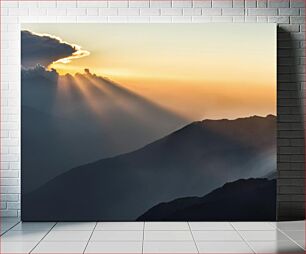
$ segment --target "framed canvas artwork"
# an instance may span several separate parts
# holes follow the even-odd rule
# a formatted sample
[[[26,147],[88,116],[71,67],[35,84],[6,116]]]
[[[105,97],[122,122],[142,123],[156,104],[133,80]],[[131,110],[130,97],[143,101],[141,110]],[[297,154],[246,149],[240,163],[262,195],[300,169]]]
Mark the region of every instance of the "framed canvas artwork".
[[[21,35],[22,173],[22,220],[27,221],[241,221],[254,221],[275,220],[276,213],[276,24],[45,24],[32,24],[22,24]]]

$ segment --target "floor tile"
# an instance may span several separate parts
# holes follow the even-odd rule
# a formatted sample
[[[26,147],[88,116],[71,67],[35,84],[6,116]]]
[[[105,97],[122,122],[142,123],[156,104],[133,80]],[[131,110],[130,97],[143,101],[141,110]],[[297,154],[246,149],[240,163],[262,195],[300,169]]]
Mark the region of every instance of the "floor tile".
[[[52,223],[36,222],[21,222],[19,223],[10,230],[17,231],[47,231],[51,229],[55,224],[56,223]]]
[[[143,231],[94,231],[90,240],[91,241],[142,241],[143,239]]]
[[[190,254],[194,253],[198,253],[194,242],[188,241],[184,242],[144,242],[143,251],[143,253],[151,253],[149,254],[156,253],[172,253],[170,254],[177,253],[186,253]]]
[[[190,231],[167,231],[163,230],[161,231],[145,231],[144,234],[144,240],[147,241],[193,241],[192,235]]]
[[[206,242],[198,242],[196,243],[200,253],[253,253],[252,249],[244,242],[243,241],[239,242],[208,242],[204,241]]]
[[[89,243],[86,249],[85,253],[134,253],[142,253],[142,242],[89,242]]]
[[[192,231],[193,236],[196,241],[243,241],[242,239],[236,231]]]
[[[88,241],[92,232],[93,231],[50,231],[43,240],[44,241],[49,241],[60,242],[67,241],[71,242],[82,241]]]
[[[34,249],[32,253],[83,253],[84,250],[86,246],[87,242],[40,242],[36,248]]]
[[[274,231],[239,231],[239,232],[243,238],[247,241],[273,241],[290,240],[285,235],[277,230],[272,230]]]
[[[10,230],[2,236],[1,237],[1,241],[14,242],[29,242],[40,241],[47,233],[48,232],[32,231],[12,231]]]
[[[96,224],[95,222],[60,222],[56,224],[52,230],[57,231],[72,231],[76,230],[77,231],[81,231],[83,230],[88,231],[93,230]]]
[[[231,223],[236,230],[271,230],[275,230],[275,228],[271,223],[267,222],[233,222]]]
[[[13,217],[15,218],[10,218],[0,217],[0,224],[2,225],[4,223],[16,223],[20,222],[20,218],[17,218]]]
[[[36,246],[37,242],[1,242],[1,249],[0,253],[28,253]]]
[[[304,253],[304,250],[292,242],[290,241],[268,241],[258,242],[254,242],[250,241],[252,242],[248,242],[253,249],[254,249],[256,253],[284,253],[289,254],[300,253]]]
[[[147,230],[185,230],[190,231],[189,226],[187,222],[145,222],[145,226],[144,229]]]
[[[19,223],[19,221],[15,219],[16,220],[1,222],[1,224],[0,228],[1,234],[2,234],[9,230]]]
[[[222,230],[229,231],[227,230],[231,231],[235,230],[229,222],[189,222],[189,223],[191,230],[202,230],[206,231],[207,230],[215,230],[220,231]]]
[[[144,222],[99,222],[96,227],[95,230],[118,230],[133,230],[142,231],[144,227]]]
[[[285,221],[283,222],[276,222],[276,227],[282,230],[304,230],[305,232],[305,221]]]
[[[305,249],[305,231],[303,230],[291,230],[289,231],[282,231],[285,235],[289,236],[290,239],[294,241],[298,244],[303,248]]]

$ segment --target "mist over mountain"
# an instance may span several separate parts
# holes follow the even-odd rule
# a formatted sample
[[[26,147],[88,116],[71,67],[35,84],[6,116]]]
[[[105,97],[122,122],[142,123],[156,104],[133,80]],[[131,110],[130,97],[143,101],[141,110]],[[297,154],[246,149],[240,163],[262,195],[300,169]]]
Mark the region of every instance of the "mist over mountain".
[[[25,193],[29,192],[40,186],[56,176],[74,167],[100,159],[128,152],[139,148],[168,134],[174,130],[179,128],[187,123],[185,119],[157,105],[126,89],[112,81],[92,74],[87,70],[82,74],[60,76],[55,70],[46,70],[41,64],[31,68],[22,68],[22,136],[22,167],[28,177],[23,182],[23,189]]]
[[[58,176],[37,190],[23,196],[23,220],[33,219],[56,220],[97,220],[135,220],[151,208],[157,204],[183,197],[202,196],[226,183],[243,178],[258,177],[266,174],[276,169],[276,117],[270,115],[266,117],[255,116],[233,120],[206,120],[192,123],[152,143],[132,152],[104,159],[72,169]]]

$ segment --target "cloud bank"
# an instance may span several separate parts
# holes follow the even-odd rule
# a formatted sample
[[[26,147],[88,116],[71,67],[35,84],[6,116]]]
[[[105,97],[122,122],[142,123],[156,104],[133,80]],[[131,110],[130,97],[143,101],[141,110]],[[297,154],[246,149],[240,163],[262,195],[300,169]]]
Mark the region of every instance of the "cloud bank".
[[[21,31],[21,63],[24,68],[30,68],[35,66],[38,64],[47,67],[54,62],[61,62],[65,63],[69,62],[73,59],[83,57],[89,55],[89,52],[82,49],[80,46],[71,44],[65,42],[59,38],[48,35],[42,35],[33,33],[29,31]]]

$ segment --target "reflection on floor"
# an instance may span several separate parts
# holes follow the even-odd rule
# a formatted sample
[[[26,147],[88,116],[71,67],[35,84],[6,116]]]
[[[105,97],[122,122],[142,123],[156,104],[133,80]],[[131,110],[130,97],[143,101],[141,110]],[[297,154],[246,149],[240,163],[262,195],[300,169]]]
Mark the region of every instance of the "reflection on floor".
[[[305,221],[281,222],[144,222],[107,222],[39,223],[22,223],[18,219],[8,218],[1,218],[1,253],[173,253],[296,253],[304,253],[305,247]]]

